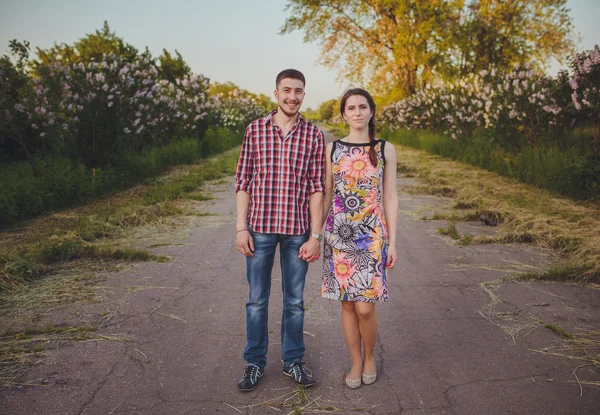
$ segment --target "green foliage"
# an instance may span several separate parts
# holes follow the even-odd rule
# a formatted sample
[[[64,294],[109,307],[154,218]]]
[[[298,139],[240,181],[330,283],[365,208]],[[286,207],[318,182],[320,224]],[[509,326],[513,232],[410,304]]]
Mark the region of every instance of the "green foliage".
[[[56,44],[51,48],[47,50],[37,48],[38,59],[33,61],[33,66],[36,68],[58,62],[69,64],[74,64],[96,62],[101,62],[104,58],[104,56],[113,54],[131,62],[138,56],[138,52],[136,48],[126,42],[111,31],[106,20],[101,30],[97,30],[76,42],[72,45],[63,44]]]
[[[322,103],[319,107],[318,111],[320,115],[320,121],[328,121],[332,119],[334,115],[338,114],[339,107],[338,100],[332,99]]]
[[[227,82],[225,83],[212,83],[209,88],[210,94],[214,96],[226,96],[232,94],[239,96],[251,98],[263,111],[265,113],[269,112],[276,108],[276,103],[270,98],[264,94],[255,94],[240,88],[232,82]]]
[[[38,59],[29,62],[29,42],[10,41],[11,55],[0,58],[0,206],[0,226],[4,226],[61,208],[74,205],[138,183],[142,179],[155,176],[170,166],[194,161],[223,151],[240,143],[246,125],[275,106],[268,97],[241,90],[231,83],[212,85],[213,96],[209,95],[209,79],[193,74],[179,52],[172,54],[165,50],[156,60],[147,50],[141,53],[112,32],[106,23],[103,28],[70,45],[60,44],[46,50],[38,50]]]
[[[593,139],[594,151],[596,154],[600,154],[600,94],[597,92],[600,87],[600,47],[596,45],[592,51],[585,51],[577,54],[571,59],[570,66],[573,79],[569,81],[572,105],[569,107],[575,120],[586,123],[592,123],[594,141]],[[564,76],[562,80],[566,80]]]
[[[0,58],[0,115],[0,161],[8,160],[16,158],[31,159],[30,151],[25,139],[22,126],[27,125],[27,118],[25,114],[14,111],[15,106],[20,103],[22,94],[30,93],[30,83],[26,68],[29,57],[29,42],[20,42],[13,40],[8,44],[15,61],[14,63],[10,56],[5,55]]]
[[[367,0],[288,0],[287,9],[290,14],[281,30],[283,34],[298,30],[304,31],[304,41],[321,43],[323,64],[341,71],[339,75],[361,84],[368,84],[371,91],[377,94],[392,95],[398,98],[413,94],[419,87],[437,80],[445,80],[493,66],[501,70],[509,68],[516,63],[530,62],[541,68],[552,57],[560,59],[573,49],[572,26],[565,0],[522,1],[480,0],[468,1],[418,0],[410,1]]]
[[[223,127],[214,126],[207,131],[206,135],[200,144],[201,151],[204,157],[206,157],[217,154],[241,144],[243,138],[243,134]]]
[[[600,158],[589,151],[589,146],[582,150],[580,146],[581,138],[578,132],[564,136],[560,147],[556,145],[529,147],[517,153],[509,152],[484,135],[475,135],[469,140],[456,141],[446,137],[420,131],[397,130],[392,133],[384,131],[381,136],[393,142],[467,163],[561,194],[579,199],[600,200]]]
[[[453,28],[454,47],[457,60],[461,64],[452,69],[451,75],[462,77],[470,73],[474,73],[493,67],[503,71],[510,69],[515,64],[531,63],[539,69],[549,62],[549,57],[564,58],[574,51],[575,41],[572,31],[573,26],[565,0],[550,0],[514,2],[496,1],[471,1],[462,9],[464,17],[458,27]]]
[[[459,240],[461,237],[456,228],[456,224],[454,222],[450,222],[447,228],[440,228],[438,229],[438,233],[442,235],[451,237],[452,239]]]
[[[303,117],[309,121],[314,122],[312,123],[320,121],[320,115],[318,111],[319,110],[314,110],[310,108],[309,108],[301,112],[303,116]]]
[[[350,131],[349,128],[348,124],[342,123],[340,124],[327,124],[327,129],[330,130],[333,135],[337,137],[344,137],[348,136]]]
[[[229,84],[212,88],[220,91],[211,97],[208,92],[209,80],[201,75],[194,75],[178,51],[173,55],[166,50],[155,60],[147,50],[140,53],[114,34],[105,22],[103,29],[91,34],[71,45],[61,44],[47,50],[38,50],[38,59],[28,63],[28,44],[12,41],[11,48],[16,64],[7,56],[0,59],[0,112],[4,115],[0,121],[0,159],[8,162],[38,158],[65,158],[75,161],[82,161],[88,167],[107,169],[116,168],[133,152],[145,152],[154,147],[161,147],[181,138],[195,138],[198,142],[202,141],[209,125],[220,125],[239,132],[252,120],[261,116],[274,106],[266,96],[252,94]],[[32,162],[35,175],[40,173]],[[29,65],[33,68],[31,72],[26,71]],[[207,143],[206,148],[215,146]]]
[[[207,132],[207,141],[200,143],[191,139],[177,141],[162,147],[153,148],[142,154],[129,153],[124,155],[117,165],[106,168],[87,168],[83,163],[62,158],[35,159],[34,163],[37,169],[44,174],[35,175],[30,163],[14,163],[0,168],[0,226],[4,226],[61,208],[72,206],[108,193],[131,186],[146,178],[153,177],[165,171],[169,166],[192,163],[205,156],[218,153],[241,143],[241,134],[219,127],[211,127]]]
[[[163,54],[158,57],[159,64],[159,73],[162,78],[174,83],[179,79],[183,79],[185,76],[189,76],[191,73],[191,69],[187,63],[183,59],[181,55],[177,50],[175,51],[176,57],[174,57],[165,49],[163,49]]]

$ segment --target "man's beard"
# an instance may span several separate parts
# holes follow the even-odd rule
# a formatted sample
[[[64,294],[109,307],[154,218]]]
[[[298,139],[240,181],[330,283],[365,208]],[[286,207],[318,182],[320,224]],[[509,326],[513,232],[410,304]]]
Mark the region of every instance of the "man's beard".
[[[300,108],[299,104],[296,110],[294,111],[296,112],[289,112],[284,109],[281,105],[278,105],[278,107],[286,116],[291,117],[295,116],[299,112]],[[283,104],[285,105],[286,103],[284,102]]]

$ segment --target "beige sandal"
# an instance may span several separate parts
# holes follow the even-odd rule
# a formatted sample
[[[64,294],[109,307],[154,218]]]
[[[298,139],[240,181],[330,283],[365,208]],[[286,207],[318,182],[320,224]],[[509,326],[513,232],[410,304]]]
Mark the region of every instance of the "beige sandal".
[[[345,381],[346,385],[351,389],[356,389],[360,387],[362,383],[361,378],[355,379],[350,379],[347,377],[346,376]]]
[[[366,385],[370,385],[374,383],[376,381],[377,377],[377,373],[370,375],[365,374],[363,373],[361,377],[362,381],[362,383]]]

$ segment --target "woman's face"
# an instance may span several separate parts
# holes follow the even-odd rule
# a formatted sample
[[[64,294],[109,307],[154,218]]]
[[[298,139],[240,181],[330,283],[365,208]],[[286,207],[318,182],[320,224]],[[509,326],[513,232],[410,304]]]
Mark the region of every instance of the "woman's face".
[[[352,95],[346,100],[343,117],[348,123],[351,128],[360,129],[367,127],[373,113],[366,98],[360,95]]]

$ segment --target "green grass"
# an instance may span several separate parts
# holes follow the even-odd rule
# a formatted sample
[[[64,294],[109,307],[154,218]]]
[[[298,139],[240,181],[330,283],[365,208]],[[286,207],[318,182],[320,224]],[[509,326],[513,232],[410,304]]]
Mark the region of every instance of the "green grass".
[[[442,235],[451,237],[453,239],[458,240],[461,238],[456,228],[456,226],[454,222],[450,222],[447,228],[440,228],[438,229],[438,233]]]
[[[0,334],[0,387],[12,387],[21,383],[28,366],[39,360],[48,350],[66,341],[87,340],[108,340],[130,342],[130,338],[93,333],[115,313],[106,311],[97,321],[76,326],[34,326],[35,322],[46,321],[50,311],[65,304],[77,302],[90,302],[105,303],[106,291],[95,285],[100,275],[118,270],[123,262],[140,261],[166,262],[169,257],[154,255],[143,249],[119,245],[136,228],[163,224],[172,215],[204,215],[189,207],[197,200],[205,200],[211,197],[201,193],[198,188],[207,181],[233,175],[240,151],[236,148],[209,160],[203,160],[195,165],[171,168],[169,172],[144,184],[76,208],[31,220],[0,234],[0,316],[5,323]]]
[[[553,323],[547,323],[543,325],[545,326],[544,327],[556,333],[561,337],[565,339],[574,339],[574,336],[570,333],[561,327]]]
[[[448,227],[446,228],[439,228],[437,232],[441,235],[448,236],[457,241],[459,245],[464,246],[471,245],[475,241],[475,237],[472,235],[463,234],[461,235],[458,231],[454,222],[449,222]]]
[[[408,192],[444,195],[454,198],[454,211],[437,212],[431,219],[455,222],[466,220],[477,220],[481,214],[494,222],[501,224],[493,236],[480,235],[471,239],[464,235],[453,235],[464,244],[475,243],[526,243],[553,250],[559,256],[561,264],[569,272],[555,272],[551,270],[543,278],[583,282],[600,281],[600,240],[598,234],[600,227],[600,205],[596,202],[582,202],[554,195],[547,191],[462,163],[406,147],[398,147],[398,162],[402,169],[415,173],[425,184],[409,187]],[[441,231],[447,234],[453,234],[452,228]]]
[[[497,143],[500,141],[483,135],[477,135],[459,140],[422,131],[397,130],[392,133],[385,131],[381,133],[382,137],[392,142],[463,162],[549,190],[555,193],[586,200],[600,200],[600,155],[593,155],[588,146],[580,145],[583,140],[576,131],[566,138],[559,148],[556,143],[536,147],[528,146],[517,152],[504,149]]]
[[[470,245],[474,243],[475,238],[473,235],[469,235],[463,234],[460,239],[458,243],[460,244],[458,245],[466,246]]]
[[[210,127],[201,141],[194,139],[180,139],[163,146],[150,149],[142,154],[135,152],[116,155],[110,165],[93,168],[85,165],[79,160],[72,160],[54,155],[46,155],[36,158],[30,163],[12,163],[0,167],[0,228],[14,225],[22,221],[61,209],[72,207],[130,188],[164,173],[173,166],[193,163],[200,159],[219,154],[240,144],[244,134],[218,127]],[[172,200],[187,192],[190,186],[194,186],[196,178],[192,178],[169,189],[163,189],[155,195],[156,199]],[[204,180],[212,180],[211,174],[218,175],[222,166],[215,166],[212,171],[197,174]],[[35,174],[40,171],[44,174]]]
[[[231,176],[236,171],[239,147],[212,159],[202,161],[196,165],[175,168],[162,177],[152,180],[153,184],[138,187],[112,196],[106,199],[69,211],[36,219],[13,231],[0,234],[0,292],[8,292],[50,274],[57,265],[63,268],[65,263],[83,259],[99,261],[167,261],[166,257],[153,255],[144,250],[114,245],[111,241],[123,236],[131,228],[152,225],[174,215],[190,214],[196,216],[204,213],[185,208],[181,201],[188,200],[205,200],[211,198],[198,190],[206,181]]]
[[[548,271],[540,273],[530,272],[519,274],[517,278],[521,280],[535,280],[550,281],[567,282],[575,280],[583,273],[589,269],[582,267],[577,267],[569,265],[559,265],[551,267]]]
[[[322,126],[324,128],[328,130],[335,136],[341,138],[348,136],[349,132],[349,127],[348,125],[344,123],[345,124],[326,124]]]

